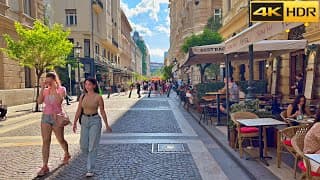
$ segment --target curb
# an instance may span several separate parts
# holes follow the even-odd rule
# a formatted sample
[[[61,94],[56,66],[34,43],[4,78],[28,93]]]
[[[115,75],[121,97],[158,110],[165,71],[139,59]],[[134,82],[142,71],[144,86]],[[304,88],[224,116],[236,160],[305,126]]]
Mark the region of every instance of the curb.
[[[255,165],[255,167],[257,171],[250,171],[253,169],[249,164],[247,160],[245,160],[241,159],[236,151],[230,147],[226,140],[226,137],[218,130],[214,127],[210,129],[202,122],[200,122],[194,112],[188,111],[187,111],[208,134],[209,136],[213,138],[216,142],[229,156],[249,177],[251,179],[262,179],[261,174],[254,172],[259,172],[260,168],[262,173],[263,172],[268,172],[268,174],[267,175],[271,177],[272,175],[272,179],[280,179],[267,169],[261,165],[259,164],[255,164],[259,165],[259,170]]]

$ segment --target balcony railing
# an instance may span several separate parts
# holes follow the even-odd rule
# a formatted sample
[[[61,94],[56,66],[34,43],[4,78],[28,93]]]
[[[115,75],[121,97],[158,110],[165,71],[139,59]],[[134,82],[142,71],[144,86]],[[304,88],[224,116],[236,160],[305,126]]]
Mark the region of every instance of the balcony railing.
[[[103,10],[103,4],[101,0],[93,0],[92,5],[92,6],[96,13],[101,13]]]

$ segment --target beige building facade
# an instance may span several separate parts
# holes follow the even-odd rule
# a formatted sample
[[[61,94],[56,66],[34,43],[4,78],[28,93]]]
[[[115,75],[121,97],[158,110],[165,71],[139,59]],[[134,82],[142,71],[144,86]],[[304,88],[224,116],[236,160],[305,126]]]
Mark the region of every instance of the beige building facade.
[[[182,52],[181,47],[184,42],[185,38],[193,34],[198,34],[202,32],[207,24],[209,18],[213,16],[221,18],[222,8],[222,0],[201,0],[197,5],[194,1],[178,0],[169,0],[170,16],[170,48],[168,54],[169,64],[173,64],[174,59],[177,59],[177,64],[174,68],[177,74],[177,77],[186,81],[189,79],[195,83],[199,82],[200,78],[200,73],[197,66],[193,66],[187,70],[183,69],[180,69],[180,67],[186,59],[186,54]]]
[[[8,58],[2,53],[0,51],[0,99],[2,99],[5,104],[10,105],[14,105],[32,102],[35,100],[35,89],[34,89],[36,82],[35,73],[33,69],[22,67],[16,62]],[[21,23],[26,27],[32,28],[35,19],[43,19],[44,15],[44,5],[42,0],[0,0],[0,48],[7,47],[3,38],[3,34],[7,34],[14,38],[18,38],[16,32],[14,25],[14,22],[17,21]]]
[[[121,26],[121,19],[120,0],[95,0],[91,1],[83,0],[76,0],[54,1],[50,0],[52,22],[62,24],[71,31],[69,38],[76,46],[77,42],[82,47],[80,57],[81,63],[85,65],[81,68],[81,81],[87,77],[95,77],[103,85],[115,85],[117,79],[115,74],[119,71],[121,71],[120,60]],[[76,78],[75,83],[78,83],[78,78]]]
[[[304,92],[307,98],[310,99],[320,98],[320,86],[319,82],[320,74],[320,58],[319,54],[320,38],[320,23],[308,23],[280,33],[268,39],[293,40],[306,39],[308,42],[308,47],[298,51],[282,55],[274,59],[255,59],[254,64],[254,80],[266,80],[268,83],[268,93],[282,95],[284,100],[294,96],[294,90],[290,88],[296,81],[295,76],[300,73],[303,74],[305,83],[304,88]],[[236,0],[232,1],[223,1],[223,26],[219,31],[224,38],[227,39],[239,33],[247,28],[249,20],[248,17],[248,10],[247,6],[248,1],[244,0]],[[244,61],[240,62],[232,62],[233,70],[233,76],[236,81],[249,79],[248,61]],[[311,50],[313,56],[308,56],[307,52]]]

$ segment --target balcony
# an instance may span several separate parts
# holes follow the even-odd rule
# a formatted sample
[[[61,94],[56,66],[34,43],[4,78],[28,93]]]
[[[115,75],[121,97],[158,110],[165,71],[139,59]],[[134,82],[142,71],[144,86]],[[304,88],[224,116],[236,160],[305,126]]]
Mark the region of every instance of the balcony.
[[[92,4],[92,8],[93,8],[95,12],[99,14],[100,13],[103,11],[103,2],[102,4],[101,0],[93,0]]]

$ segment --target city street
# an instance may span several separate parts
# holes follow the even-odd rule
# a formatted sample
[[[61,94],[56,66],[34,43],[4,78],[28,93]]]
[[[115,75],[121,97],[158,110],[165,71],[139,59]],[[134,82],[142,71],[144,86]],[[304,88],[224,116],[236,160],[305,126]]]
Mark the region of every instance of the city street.
[[[164,96],[154,95],[150,98],[144,97],[139,100],[133,92],[133,96],[130,100],[125,96],[114,96],[109,99],[105,98],[106,105],[109,121],[113,129],[113,134],[102,134],[96,166],[97,170],[95,179],[208,179],[212,180],[217,179],[249,179],[244,173],[206,133],[190,115],[180,105],[174,93],[168,98]],[[2,155],[0,163],[0,179],[34,179],[41,165],[41,141],[39,124],[41,113],[33,113],[12,118],[0,123],[0,150]],[[72,155],[71,164],[61,167],[60,165],[63,152],[53,135],[49,164],[51,173],[42,179],[85,179],[86,158],[79,153],[79,131],[76,135],[71,132],[71,126],[67,126],[65,131]],[[72,118],[74,115],[77,103],[67,107],[67,111]]]

